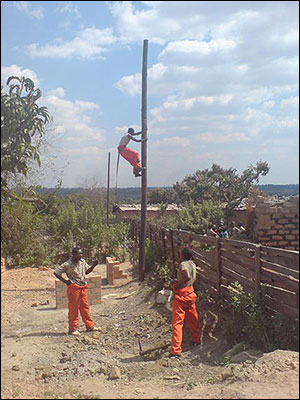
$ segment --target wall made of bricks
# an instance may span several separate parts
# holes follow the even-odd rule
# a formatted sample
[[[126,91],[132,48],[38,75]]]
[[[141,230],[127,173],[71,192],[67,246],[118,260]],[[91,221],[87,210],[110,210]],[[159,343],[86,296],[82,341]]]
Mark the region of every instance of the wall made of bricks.
[[[255,221],[254,226],[255,236],[255,240],[264,245],[273,247],[277,247],[286,249],[299,251],[299,196],[292,196],[286,201],[271,205],[265,197],[258,196],[255,212]]]
[[[89,304],[92,305],[101,303],[101,282],[102,280],[100,275],[95,275],[93,276],[87,277],[88,292]],[[56,303],[56,309],[68,308],[67,287],[64,283],[57,279],[55,281]]]
[[[109,285],[113,285],[115,279],[122,279],[127,278],[127,274],[124,274],[120,269],[120,262],[115,259],[117,258],[113,257],[106,257],[106,269],[107,281]]]

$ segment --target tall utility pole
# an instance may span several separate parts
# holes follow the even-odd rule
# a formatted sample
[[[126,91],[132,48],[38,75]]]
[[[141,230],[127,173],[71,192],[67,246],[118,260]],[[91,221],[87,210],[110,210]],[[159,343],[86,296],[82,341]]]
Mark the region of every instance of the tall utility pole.
[[[106,203],[107,219],[107,224],[108,226],[109,212],[109,199],[110,183],[110,151],[108,154],[108,168],[107,185],[107,198]]]
[[[142,144],[141,158],[142,164],[142,179],[141,196],[141,226],[139,246],[139,280],[143,281],[145,277],[145,252],[146,230],[147,197],[147,141],[143,141]],[[142,77],[142,107],[141,111],[142,127],[142,139],[147,139],[147,67],[148,45],[148,40],[143,40],[143,54]]]

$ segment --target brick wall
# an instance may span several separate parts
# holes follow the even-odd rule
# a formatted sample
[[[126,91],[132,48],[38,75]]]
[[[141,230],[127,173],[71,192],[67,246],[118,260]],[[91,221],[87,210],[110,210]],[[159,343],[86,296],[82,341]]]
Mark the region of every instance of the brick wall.
[[[291,250],[295,250],[299,251],[299,196],[291,196],[288,200],[272,204],[265,198],[261,196],[258,196],[255,210],[254,227],[255,240],[263,245]]]
[[[107,281],[109,285],[113,285],[114,283],[114,279],[122,279],[127,278],[127,274],[124,274],[120,269],[120,262],[115,259],[117,258],[113,257],[106,257],[106,271]]]
[[[88,287],[89,288],[88,293],[89,303],[90,305],[97,304],[101,303],[101,275],[94,275],[86,278]],[[56,302],[56,308],[58,309],[67,308],[68,306],[67,290],[67,286],[62,282],[56,278],[55,282]]]

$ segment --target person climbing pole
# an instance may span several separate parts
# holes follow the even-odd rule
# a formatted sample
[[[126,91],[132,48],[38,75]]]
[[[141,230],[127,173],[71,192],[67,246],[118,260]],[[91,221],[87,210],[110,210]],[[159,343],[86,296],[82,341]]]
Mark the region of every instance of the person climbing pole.
[[[136,142],[143,142],[149,139],[145,138],[147,139],[135,139],[133,136],[139,135],[143,133],[141,132],[135,132],[133,128],[128,128],[128,133],[121,138],[118,148],[119,155],[120,155],[126,160],[133,166],[133,174],[137,177],[142,176],[141,173],[143,168],[141,166],[139,153],[136,151],[126,146],[129,144],[130,140],[132,140]],[[119,156],[118,158],[118,164],[119,162]]]

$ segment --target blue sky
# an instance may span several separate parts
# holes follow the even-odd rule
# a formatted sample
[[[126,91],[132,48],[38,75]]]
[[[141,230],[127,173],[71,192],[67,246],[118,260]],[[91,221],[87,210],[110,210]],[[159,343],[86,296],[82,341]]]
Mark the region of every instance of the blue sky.
[[[43,169],[33,179],[44,186],[53,187],[60,178],[64,187],[74,187],[93,184],[106,185],[108,152],[111,153],[111,186],[114,186],[118,142],[129,126],[139,131],[141,124],[141,79],[143,40],[148,39],[148,186],[171,186],[188,175],[217,163],[224,168],[235,168],[239,173],[260,160],[267,161],[270,167],[270,173],[259,181],[263,184],[291,184],[299,182],[299,3],[295,1],[227,1],[122,1],[69,1],[1,1],[1,8],[1,61],[1,82],[4,88],[8,75],[31,77],[44,94],[38,104],[47,106],[54,120],[47,130]],[[125,160],[120,159],[118,187],[138,187],[141,179],[133,176],[131,167]],[[140,151],[140,144],[131,142],[130,147]]]

